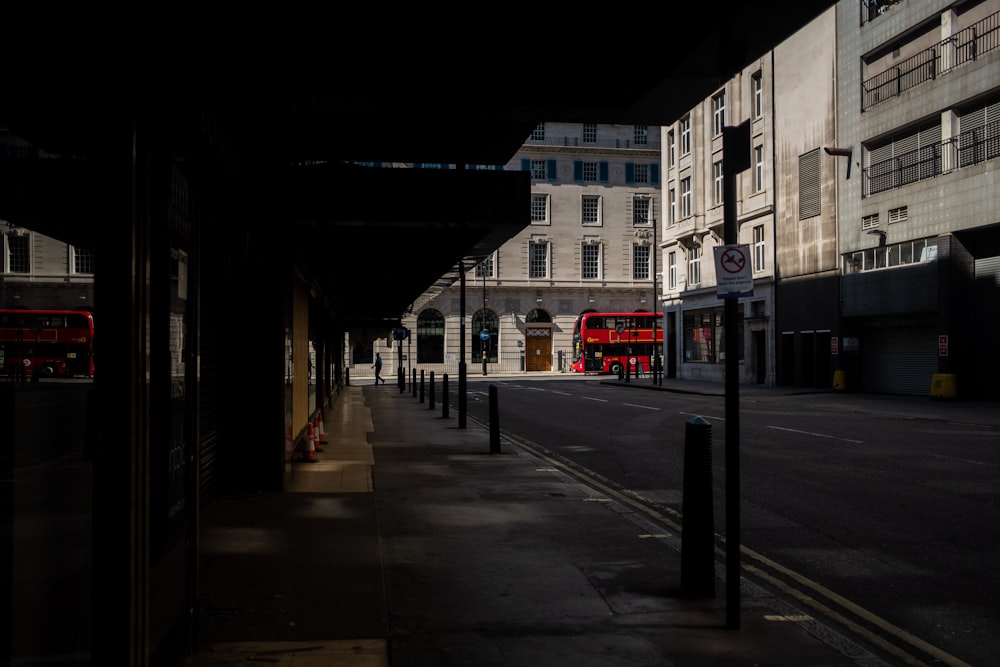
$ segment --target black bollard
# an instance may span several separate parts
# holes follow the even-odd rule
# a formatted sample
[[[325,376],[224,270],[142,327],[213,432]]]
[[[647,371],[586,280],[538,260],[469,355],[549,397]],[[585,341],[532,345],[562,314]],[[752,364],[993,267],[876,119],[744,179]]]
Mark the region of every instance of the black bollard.
[[[411,393],[413,397],[417,397],[417,384],[416,379],[417,369],[413,368],[411,374]]]
[[[421,369],[420,373],[419,392],[419,401],[422,405],[425,401],[425,375],[424,370]]]
[[[489,390],[489,408],[490,452],[491,454],[500,453],[500,432],[498,410],[497,389],[496,385],[490,385]]]
[[[400,394],[404,393],[405,389],[405,371],[402,367],[398,367],[397,378],[398,389]]]
[[[448,374],[444,373],[442,379],[442,418],[449,419],[449,405],[448,382]]]
[[[432,369],[429,374],[429,392],[428,409],[431,410],[435,409],[435,373]]]
[[[682,595],[689,598],[710,598],[715,596],[714,516],[713,507],[711,433],[711,425],[700,417],[694,417],[686,423],[683,477],[681,587]]]
[[[345,382],[345,386],[350,386],[350,372],[349,368],[345,368],[344,373]]]

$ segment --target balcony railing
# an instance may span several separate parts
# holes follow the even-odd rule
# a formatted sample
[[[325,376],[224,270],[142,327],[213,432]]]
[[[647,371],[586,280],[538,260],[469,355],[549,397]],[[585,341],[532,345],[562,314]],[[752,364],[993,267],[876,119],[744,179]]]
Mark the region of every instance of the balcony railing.
[[[1000,158],[1000,120],[959,134],[938,144],[922,147],[873,164],[864,169],[865,197],[947,173],[958,168],[968,167],[988,160]]]
[[[960,31],[953,36],[929,48],[862,82],[862,111],[899,95],[903,92],[978,58],[1000,46],[1000,12],[996,12],[971,26]]]
[[[585,140],[580,137],[547,137],[543,139],[529,137],[525,143],[527,145],[534,145],[595,148],[649,150],[660,151],[660,146],[659,138],[650,137],[644,142],[627,139],[605,139]]]

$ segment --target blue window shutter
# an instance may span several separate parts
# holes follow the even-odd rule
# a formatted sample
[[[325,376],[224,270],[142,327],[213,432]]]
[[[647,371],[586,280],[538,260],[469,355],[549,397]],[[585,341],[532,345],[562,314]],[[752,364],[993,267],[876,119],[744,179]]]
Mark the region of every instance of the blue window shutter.
[[[577,182],[583,182],[583,161],[574,161],[574,180]]]
[[[521,170],[524,171],[529,171],[529,173],[531,169],[530,164],[530,159],[523,158],[521,161]]]
[[[655,163],[650,165],[649,170],[651,184],[658,185],[659,183],[659,164]]]
[[[634,163],[628,162],[625,166],[626,169],[625,174],[626,184],[634,184],[635,175],[635,167]]]
[[[555,181],[557,178],[557,160],[547,160],[547,179],[550,181]]]
[[[609,178],[609,169],[608,162],[604,161],[598,163],[599,170],[598,168],[599,175],[598,178],[599,182],[608,182]]]

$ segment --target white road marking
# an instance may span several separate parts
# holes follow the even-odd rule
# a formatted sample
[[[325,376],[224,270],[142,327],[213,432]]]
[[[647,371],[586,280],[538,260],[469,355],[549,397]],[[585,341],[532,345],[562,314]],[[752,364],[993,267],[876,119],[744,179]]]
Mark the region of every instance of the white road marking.
[[[623,405],[627,406],[656,411],[660,411],[660,408],[649,406],[635,404],[627,403],[623,403]]]
[[[859,444],[863,444],[863,441],[850,439],[819,433],[811,432],[795,429],[773,426],[768,426],[767,428],[806,435],[817,437],[837,440]]]

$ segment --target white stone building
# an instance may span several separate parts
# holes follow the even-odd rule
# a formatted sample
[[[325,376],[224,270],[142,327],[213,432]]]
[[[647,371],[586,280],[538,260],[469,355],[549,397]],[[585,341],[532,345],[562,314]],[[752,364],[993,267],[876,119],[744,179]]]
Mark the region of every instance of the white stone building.
[[[530,224],[480,265],[467,267],[465,282],[466,314],[466,356],[469,374],[482,374],[485,353],[487,374],[501,372],[569,371],[574,352],[573,327],[578,316],[585,311],[653,311],[658,289],[656,282],[655,223],[661,218],[660,183],[660,132],[658,127],[570,123],[542,123],[504,169],[531,172],[531,195],[525,205]],[[403,343],[404,367],[457,375],[461,343],[461,280],[441,292],[426,294],[401,321],[412,337]],[[380,350],[390,369],[399,367],[399,345],[385,339],[376,339],[369,354]],[[364,374],[367,350],[351,361]]]

